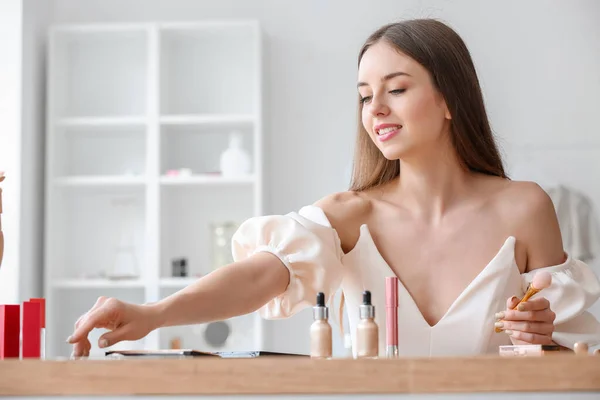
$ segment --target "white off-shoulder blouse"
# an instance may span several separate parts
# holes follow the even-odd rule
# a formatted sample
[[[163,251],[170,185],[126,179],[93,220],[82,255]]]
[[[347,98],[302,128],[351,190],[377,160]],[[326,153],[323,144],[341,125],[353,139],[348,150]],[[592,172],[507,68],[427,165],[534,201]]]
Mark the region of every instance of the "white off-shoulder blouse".
[[[250,218],[241,225],[232,239],[233,257],[237,261],[259,252],[268,252],[277,256],[288,269],[290,274],[289,284],[285,292],[270,301],[258,311],[266,319],[286,318],[307,307],[313,306],[318,292],[324,292],[330,303],[339,287],[345,296],[352,343],[356,343],[355,336],[363,290],[370,290],[376,311],[375,319],[379,326],[379,353],[385,355],[385,277],[396,276],[378,251],[366,224],[361,226],[359,241],[349,253],[344,254],[337,234],[321,209],[312,205],[286,215],[273,215]],[[512,296],[522,297],[534,273],[520,273],[515,260],[515,238],[510,236],[496,255],[459,296],[436,325],[430,326],[423,317],[409,293],[399,280],[399,300],[398,315],[399,355],[404,356],[458,356],[497,353],[499,345],[511,344],[508,335],[494,332],[495,313],[505,309],[506,299]],[[600,296],[600,282],[594,272],[585,264],[568,256],[563,264],[543,268],[552,274],[552,285],[537,295],[547,297],[556,316],[553,342],[572,349],[577,341],[582,341],[591,346],[600,343],[600,324],[587,310]]]

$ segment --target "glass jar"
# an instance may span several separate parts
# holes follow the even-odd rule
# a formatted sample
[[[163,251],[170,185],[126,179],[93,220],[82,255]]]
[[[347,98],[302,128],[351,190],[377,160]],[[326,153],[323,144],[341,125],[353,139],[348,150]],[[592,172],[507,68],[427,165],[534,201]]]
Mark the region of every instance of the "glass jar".
[[[233,262],[231,241],[234,234],[240,225],[232,221],[225,221],[218,223],[213,223],[210,225],[211,235],[211,268],[214,270],[222,266],[229,264]]]

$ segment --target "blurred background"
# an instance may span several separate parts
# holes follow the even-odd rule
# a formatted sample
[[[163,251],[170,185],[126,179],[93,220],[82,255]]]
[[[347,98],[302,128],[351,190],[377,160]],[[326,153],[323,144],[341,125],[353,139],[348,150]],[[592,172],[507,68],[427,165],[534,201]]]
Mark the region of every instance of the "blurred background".
[[[328,0],[283,1],[271,0],[1,0],[0,5],[0,169],[5,171],[3,229],[7,240],[0,274],[0,305],[42,296],[47,298],[47,355],[68,356],[71,350],[64,342],[78,316],[90,308],[100,294],[140,303],[157,301],[228,261],[229,240],[237,225],[250,216],[295,211],[327,194],[347,189],[356,127],[356,87],[357,53],[366,37],[379,26],[402,19],[430,17],[440,19],[456,29],[468,45],[478,71],[490,120],[512,178],[538,181],[555,202],[567,251],[591,264],[599,273],[600,145],[600,2],[593,0],[546,0],[487,2],[475,0]],[[219,323],[159,330],[140,342],[119,344],[125,348],[193,348],[219,351],[259,349],[307,353],[311,312],[307,310],[286,321],[263,321],[254,314]],[[334,323],[334,354],[347,354],[342,333]],[[592,310],[600,318],[598,303]]]

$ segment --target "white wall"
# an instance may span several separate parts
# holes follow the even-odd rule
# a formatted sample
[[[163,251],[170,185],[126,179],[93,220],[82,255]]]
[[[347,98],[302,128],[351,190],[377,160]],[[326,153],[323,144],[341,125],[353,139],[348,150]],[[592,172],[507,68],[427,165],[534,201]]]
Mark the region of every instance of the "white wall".
[[[22,170],[22,188],[20,229],[22,238],[20,250],[20,274],[19,297],[24,300],[29,298],[42,296],[43,290],[43,226],[44,216],[43,212],[44,198],[45,95],[46,81],[45,77],[46,51],[46,35],[52,8],[52,0],[24,0],[23,5],[22,96],[21,166]]]
[[[3,185],[4,197],[3,230],[6,238],[5,255],[0,272],[0,303],[17,303],[32,297],[42,296],[43,215],[44,141],[45,33],[51,11],[52,1],[22,0],[3,0],[0,4],[0,88],[0,170],[6,171],[7,178]]]
[[[487,2],[476,0],[451,1],[343,0],[308,0],[297,2],[276,0],[216,1],[180,0],[56,0],[52,19],[58,23],[65,23],[203,20],[217,18],[257,18],[265,30],[266,189],[267,213],[284,213],[310,203],[328,193],[345,189],[355,131],[356,57],[358,49],[368,34],[382,24],[402,18],[436,17],[450,23],[463,37],[471,50],[480,75],[491,121],[511,166],[519,160],[532,157],[539,166],[546,167],[556,174],[556,179],[589,194],[600,209],[600,185],[594,175],[600,171],[600,132],[596,121],[600,105],[600,47],[597,42],[600,37],[600,2],[593,0],[546,0]],[[293,341],[306,345],[308,337],[302,333],[311,314],[305,313],[302,317],[280,324],[295,325],[300,333]],[[274,344],[280,345],[277,335],[273,335]]]
[[[600,66],[599,25],[600,3],[594,0],[549,0],[482,2],[476,0],[448,1],[342,0],[290,2],[275,0],[224,0],[218,1],[178,0],[87,0],[56,0],[54,20],[58,22],[98,22],[168,20],[191,20],[219,18],[257,18],[266,32],[266,72],[267,188],[267,211],[280,213],[295,209],[335,190],[342,190],[347,186],[346,169],[350,161],[355,129],[355,106],[356,54],[365,37],[379,25],[402,18],[421,17],[438,17],[454,26],[467,42],[479,71],[492,123],[511,159],[521,144],[533,143],[560,155],[558,174],[579,188],[590,192],[600,204],[600,187],[592,188],[580,172],[594,167],[599,171],[600,133],[596,127],[595,114],[600,103],[600,82],[596,75]]]
[[[5,0],[0,3],[0,170],[5,171],[7,178],[2,184],[3,192],[3,205],[2,226],[5,238],[4,258],[0,267],[0,304],[18,303],[20,243],[20,223],[19,219],[20,205],[20,171],[21,87],[21,77],[22,11],[21,0]]]

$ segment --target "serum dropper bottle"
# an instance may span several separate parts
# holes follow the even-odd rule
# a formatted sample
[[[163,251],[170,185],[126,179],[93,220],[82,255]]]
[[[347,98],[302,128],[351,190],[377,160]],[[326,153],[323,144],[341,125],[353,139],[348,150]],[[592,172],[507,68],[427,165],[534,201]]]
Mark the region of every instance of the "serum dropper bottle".
[[[317,295],[316,304],[313,308],[313,317],[314,321],[311,325],[310,330],[311,348],[310,352],[311,358],[327,359],[332,357],[332,329],[328,321],[329,313],[328,308],[325,304],[325,297],[323,292],[319,292]]]
[[[363,302],[359,307],[359,313],[360,319],[358,323],[356,335],[357,339],[357,358],[377,358],[379,353],[379,347],[378,343],[379,337],[379,333],[378,326],[375,321],[375,308],[371,302],[371,292],[366,290],[363,294]]]

